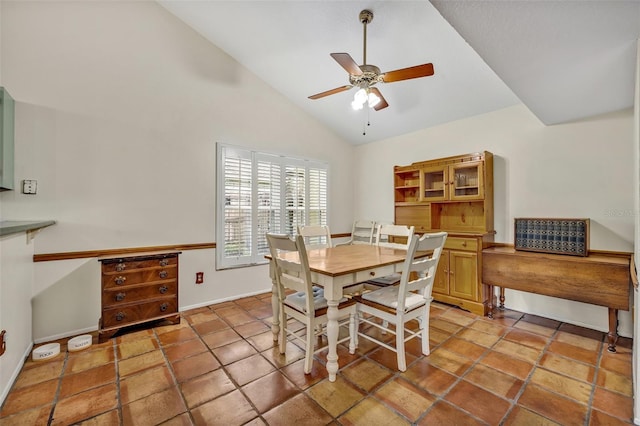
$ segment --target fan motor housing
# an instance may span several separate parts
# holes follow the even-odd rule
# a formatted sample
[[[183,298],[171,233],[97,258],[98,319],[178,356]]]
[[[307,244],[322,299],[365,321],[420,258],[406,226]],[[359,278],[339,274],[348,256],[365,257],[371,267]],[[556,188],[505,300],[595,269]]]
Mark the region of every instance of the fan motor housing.
[[[373,65],[360,65],[360,69],[362,70],[362,75],[350,75],[349,80],[352,85],[360,87],[366,86],[368,87],[373,85],[380,81],[380,70],[377,66]]]

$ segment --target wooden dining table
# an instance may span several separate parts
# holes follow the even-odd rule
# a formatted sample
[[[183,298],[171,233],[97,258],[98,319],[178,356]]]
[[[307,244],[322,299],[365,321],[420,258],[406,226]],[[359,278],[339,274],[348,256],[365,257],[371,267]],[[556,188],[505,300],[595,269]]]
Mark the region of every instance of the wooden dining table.
[[[324,295],[327,300],[328,307],[327,314],[328,321],[327,326],[328,351],[326,368],[331,382],[335,381],[338,368],[337,344],[339,327],[338,323],[339,313],[337,307],[344,294],[344,289],[371,279],[381,277],[400,272],[407,253],[406,250],[393,249],[371,245],[355,244],[357,245],[344,245],[328,248],[309,250],[307,254],[313,283],[324,288]],[[277,341],[280,329],[279,318],[279,305],[273,263],[269,254],[270,264],[270,275],[273,281],[272,298],[273,319],[272,326],[274,341]],[[284,253],[282,257],[290,261],[297,261],[298,257],[297,252]]]

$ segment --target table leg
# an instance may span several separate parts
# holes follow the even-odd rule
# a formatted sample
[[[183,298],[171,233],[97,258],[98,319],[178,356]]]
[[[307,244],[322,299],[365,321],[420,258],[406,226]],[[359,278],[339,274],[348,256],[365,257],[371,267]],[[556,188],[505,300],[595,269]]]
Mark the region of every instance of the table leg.
[[[618,310],[613,308],[608,308],[609,320],[609,331],[607,336],[608,338],[608,351],[614,353],[616,352],[616,344],[618,337],[617,333],[618,317]]]
[[[499,296],[500,306],[499,304],[500,309],[504,310],[505,292],[505,291],[504,287],[500,287]]]
[[[328,320],[327,325],[328,351],[326,368],[329,374],[329,381],[333,383],[336,379],[336,374],[338,370],[337,340],[338,340],[339,327],[338,322],[339,314],[338,307],[339,301],[335,300],[328,300],[327,318]]]
[[[488,303],[488,317],[493,320],[493,312],[494,304],[493,306],[494,294],[494,286],[492,285],[487,285],[487,289]]]

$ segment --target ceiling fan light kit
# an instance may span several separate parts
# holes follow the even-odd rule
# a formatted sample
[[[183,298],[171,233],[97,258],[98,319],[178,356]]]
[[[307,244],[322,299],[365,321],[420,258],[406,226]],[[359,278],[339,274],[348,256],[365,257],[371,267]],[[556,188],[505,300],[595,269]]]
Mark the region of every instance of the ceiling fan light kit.
[[[362,110],[365,104],[377,111],[389,106],[387,102],[378,89],[373,86],[379,83],[387,83],[434,75],[433,64],[429,63],[382,73],[379,67],[366,63],[366,43],[367,26],[373,19],[373,13],[368,10],[362,10],[359,15],[359,19],[363,26],[363,65],[358,65],[348,53],[331,53],[330,56],[349,73],[349,84],[310,96],[309,99],[318,99],[348,90],[354,87],[359,89],[355,94],[351,105],[354,110]]]

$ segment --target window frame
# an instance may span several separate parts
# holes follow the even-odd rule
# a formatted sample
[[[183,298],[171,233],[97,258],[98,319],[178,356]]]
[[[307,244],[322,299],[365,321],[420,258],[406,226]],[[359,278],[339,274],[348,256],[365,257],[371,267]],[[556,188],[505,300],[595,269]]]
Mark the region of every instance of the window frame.
[[[330,171],[328,162],[257,150],[224,143],[217,143],[216,154],[216,230],[216,270],[235,268],[264,264],[268,262],[264,257],[268,252],[266,245],[266,238],[260,238],[260,233],[273,232],[294,236],[297,232],[297,225],[327,225],[329,208],[328,192]],[[235,256],[227,253],[226,233],[231,231],[227,226],[227,210],[233,214],[233,209],[237,210],[236,221],[245,224],[236,228],[241,232],[239,253]],[[303,199],[303,206],[287,206],[287,182],[291,182],[295,186],[301,183],[294,178],[292,181],[291,176],[304,172],[303,194],[296,192],[296,199]],[[245,169],[238,169],[238,175],[229,174],[226,167],[228,159],[233,163],[235,159],[243,163]],[[263,170],[270,170],[273,177],[273,169],[279,169],[272,182],[263,173],[261,181],[257,176],[262,166]],[[250,205],[246,204],[247,185],[250,185]],[[247,161],[250,162],[250,182],[247,181]],[[237,186],[233,185],[227,186],[227,179],[237,180]],[[266,216],[264,207],[266,201],[270,207]],[[266,182],[267,188],[266,193],[259,190]],[[235,203],[229,196],[238,194]],[[302,216],[294,212],[302,207]],[[317,186],[317,192],[312,192],[311,185]],[[250,215],[243,214],[241,210],[250,210]],[[247,219],[250,223],[249,230],[246,226]],[[277,207],[273,207],[273,202],[277,202]],[[314,176],[316,180],[311,181]]]

